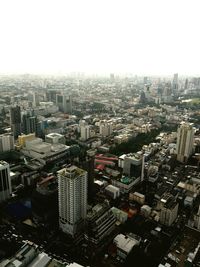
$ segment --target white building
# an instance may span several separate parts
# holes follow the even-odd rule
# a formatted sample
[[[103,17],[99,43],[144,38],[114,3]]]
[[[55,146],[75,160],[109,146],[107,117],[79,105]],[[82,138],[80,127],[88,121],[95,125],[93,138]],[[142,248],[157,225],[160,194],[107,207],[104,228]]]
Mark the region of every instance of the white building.
[[[12,135],[8,134],[4,134],[0,135],[0,152],[2,152],[14,150],[14,137]]]
[[[22,148],[21,152],[25,155],[31,158],[37,159],[39,161],[44,164],[46,164],[53,161],[66,156],[69,152],[69,146],[68,146],[61,144],[52,144],[44,142],[43,141],[43,140],[39,138],[35,138],[35,139],[28,141],[25,142],[25,146]]]
[[[57,143],[65,144],[65,137],[62,135],[58,133],[51,133],[45,136],[45,142],[53,144],[59,144]]]
[[[70,166],[72,167],[65,168],[58,171],[58,178],[59,200],[59,221],[60,227],[64,232],[73,236],[81,229],[82,224],[86,217],[87,213],[87,172],[75,166]]]
[[[108,185],[105,189],[106,194],[108,195],[113,199],[115,199],[120,196],[120,189],[119,188],[112,185]]]
[[[178,207],[179,205],[172,196],[168,195],[167,195],[161,199],[160,204],[161,211],[160,212],[160,222],[165,225],[167,226],[171,226],[176,219],[178,214]]]
[[[91,128],[89,125],[84,125],[86,126],[81,126],[80,131],[81,135],[80,139],[83,141],[85,141],[90,138],[90,134]]]
[[[111,209],[114,215],[118,222],[123,223],[125,223],[127,221],[128,217],[128,213],[123,211],[124,210],[121,210],[115,207],[112,207]]]
[[[141,240],[141,238],[135,235],[131,234],[130,234],[126,236],[122,234],[118,234],[114,239],[113,242],[116,245],[117,249],[117,255],[123,259],[127,259],[126,258],[130,253],[132,251],[133,247],[139,245]]]
[[[193,152],[194,148],[194,129],[191,124],[187,123],[183,123],[178,129],[177,134],[177,143],[176,148],[177,160],[184,163],[185,162],[187,162],[187,160]]]
[[[142,194],[138,192],[133,192],[135,193],[129,193],[129,200],[132,200],[137,202],[138,203],[143,205],[145,202],[145,195]]]
[[[111,135],[113,131],[113,127],[112,123],[104,122],[104,121],[100,123],[100,134],[103,136],[107,136]]]
[[[8,163],[4,161],[0,161],[0,202],[7,200],[10,196],[12,192],[11,181],[10,175],[10,171],[9,164]]]

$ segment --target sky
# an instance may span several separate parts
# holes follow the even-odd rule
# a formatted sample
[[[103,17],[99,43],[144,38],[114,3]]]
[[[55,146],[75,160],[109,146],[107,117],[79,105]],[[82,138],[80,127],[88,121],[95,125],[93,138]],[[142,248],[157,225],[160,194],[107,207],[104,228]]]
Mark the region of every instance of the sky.
[[[199,9],[200,11],[200,0],[0,0],[0,74],[23,73],[46,74],[63,74],[73,72],[98,73],[130,73],[140,75],[171,75],[177,72],[183,75],[200,75],[200,36],[199,32],[200,22]]]

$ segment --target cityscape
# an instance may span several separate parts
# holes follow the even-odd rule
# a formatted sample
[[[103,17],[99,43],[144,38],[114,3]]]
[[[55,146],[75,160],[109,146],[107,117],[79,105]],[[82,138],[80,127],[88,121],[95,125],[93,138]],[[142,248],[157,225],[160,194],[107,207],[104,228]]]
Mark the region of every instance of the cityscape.
[[[0,1],[0,31],[1,35],[0,50],[0,267],[200,267],[200,75],[199,0],[15,0]]]
[[[1,76],[0,83],[1,96],[0,109],[1,132],[0,137],[0,213],[0,266],[71,266],[169,266],[174,267],[199,266],[200,262],[200,201],[199,197],[200,189],[199,163],[200,159],[200,77],[181,77],[176,73],[170,77],[146,77],[134,75],[122,76],[112,73],[106,77],[97,76],[89,77],[83,73],[75,73],[67,76],[39,76],[33,75]]]

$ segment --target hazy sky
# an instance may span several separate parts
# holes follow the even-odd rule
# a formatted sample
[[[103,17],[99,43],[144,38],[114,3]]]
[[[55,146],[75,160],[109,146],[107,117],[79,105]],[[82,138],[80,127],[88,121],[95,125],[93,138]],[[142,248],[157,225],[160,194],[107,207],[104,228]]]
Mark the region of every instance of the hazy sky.
[[[92,73],[129,72],[135,74],[171,74],[175,73],[200,75],[200,0],[0,0],[0,73],[66,73],[74,71],[80,71]]]

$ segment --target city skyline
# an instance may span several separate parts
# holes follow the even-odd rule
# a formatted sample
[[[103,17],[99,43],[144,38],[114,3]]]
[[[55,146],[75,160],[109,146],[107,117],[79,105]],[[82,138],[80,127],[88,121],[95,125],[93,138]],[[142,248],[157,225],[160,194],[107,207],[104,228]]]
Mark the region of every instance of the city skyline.
[[[171,75],[177,72],[183,75],[199,75],[198,65],[199,57],[198,49],[199,45],[198,30],[198,12],[200,4],[196,0],[190,1],[168,1],[164,3],[157,0],[149,1],[145,0],[139,1],[82,1],[78,0],[72,1],[28,1],[21,0],[16,2],[11,0],[0,3],[1,15],[0,19],[2,38],[0,53],[1,58],[0,69],[0,74],[20,74],[24,73],[43,74],[65,74],[71,72],[84,72],[89,74],[122,73],[128,72],[139,75]]]

